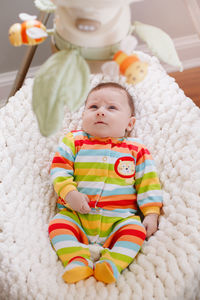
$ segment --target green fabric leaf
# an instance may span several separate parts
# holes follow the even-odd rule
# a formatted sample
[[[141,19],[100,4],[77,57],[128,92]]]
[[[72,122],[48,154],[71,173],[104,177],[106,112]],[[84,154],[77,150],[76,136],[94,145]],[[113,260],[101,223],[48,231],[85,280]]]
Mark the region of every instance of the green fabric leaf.
[[[56,9],[56,7],[51,0],[34,0],[34,3],[36,7],[37,8],[42,11],[44,11],[48,13],[54,12]]]
[[[140,39],[147,43],[148,46],[154,55],[155,55],[164,62],[168,64],[173,66],[178,67],[182,70],[182,64],[180,61],[175,48],[172,40],[169,35],[159,28],[139,22],[135,21],[133,25],[133,29],[136,34],[140,37]]]
[[[85,60],[75,51],[62,50],[51,56],[41,67],[34,80],[32,102],[33,111],[35,112],[38,122],[40,131],[42,135],[47,136],[57,131],[61,126],[64,115],[64,106],[67,105],[68,109],[73,112],[81,106],[85,100],[89,89],[89,75],[90,73],[89,68]]]

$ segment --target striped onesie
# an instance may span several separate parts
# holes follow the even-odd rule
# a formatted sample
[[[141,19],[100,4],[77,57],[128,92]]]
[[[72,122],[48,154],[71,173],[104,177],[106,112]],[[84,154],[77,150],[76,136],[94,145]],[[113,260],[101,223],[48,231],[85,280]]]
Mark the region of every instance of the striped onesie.
[[[130,137],[126,138],[96,138],[81,130],[68,133],[61,141],[52,162],[51,171],[51,176],[55,190],[58,195],[57,205],[60,211],[51,221],[49,225],[49,234],[51,242],[65,269],[63,277],[66,282],[76,282],[81,272],[86,272],[89,276],[93,274],[97,279],[105,276],[105,265],[108,275],[107,282],[114,282],[118,277],[120,272],[130,264],[141,248],[146,235],[145,229],[137,213],[139,208],[144,216],[150,213],[159,213],[162,205],[162,197],[160,185],[155,168],[155,164],[148,150],[138,139]],[[90,200],[89,204],[91,211],[87,214],[83,214],[73,211],[65,200],[66,195],[73,190],[86,194]],[[97,243],[103,246],[100,259],[94,266],[90,258],[90,253],[88,245],[92,243]]]

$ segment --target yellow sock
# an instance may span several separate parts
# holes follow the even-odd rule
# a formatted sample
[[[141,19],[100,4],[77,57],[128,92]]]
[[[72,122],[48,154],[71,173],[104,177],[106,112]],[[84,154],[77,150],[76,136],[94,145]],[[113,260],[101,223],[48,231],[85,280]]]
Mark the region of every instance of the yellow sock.
[[[66,271],[63,275],[62,278],[63,278],[65,282],[70,283],[75,283],[81,280],[83,280],[93,275],[93,269],[87,266],[79,266],[75,267]]]
[[[116,278],[114,276],[111,268],[107,262],[100,262],[96,264],[94,272],[94,277],[99,281],[101,281],[105,283],[112,283],[116,281]]]

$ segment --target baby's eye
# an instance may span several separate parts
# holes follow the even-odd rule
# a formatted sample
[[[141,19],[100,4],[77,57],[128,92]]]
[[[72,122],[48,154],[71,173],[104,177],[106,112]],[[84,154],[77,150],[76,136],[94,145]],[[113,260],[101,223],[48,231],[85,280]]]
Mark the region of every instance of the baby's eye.
[[[96,105],[92,105],[88,108],[93,109],[97,109],[99,107]]]
[[[112,105],[108,107],[108,109],[115,110],[117,109],[117,107],[113,105]]]

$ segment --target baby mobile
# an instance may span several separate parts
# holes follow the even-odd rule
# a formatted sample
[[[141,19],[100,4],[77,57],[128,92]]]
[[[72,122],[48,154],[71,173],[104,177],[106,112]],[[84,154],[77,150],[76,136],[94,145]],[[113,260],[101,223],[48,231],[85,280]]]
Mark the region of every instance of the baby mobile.
[[[18,46],[25,45],[30,46],[39,44],[45,41],[48,36],[52,36],[52,41],[57,51],[48,58],[47,60],[40,68],[34,79],[32,102],[32,107],[37,119],[41,134],[46,137],[54,133],[61,127],[64,114],[64,105],[72,112],[81,107],[89,89],[89,82],[90,68],[87,62],[90,62],[90,66],[97,61],[100,62],[101,68],[98,70],[110,76],[124,75],[127,83],[134,85],[142,81],[148,73],[148,66],[147,62],[141,61],[138,56],[134,51],[137,45],[137,39],[132,34],[136,35],[147,44],[154,55],[164,62],[177,67],[181,70],[182,66],[177,54],[171,38],[163,31],[159,28],[136,21],[131,25],[130,10],[130,3],[136,0],[115,1],[113,0],[92,0],[35,0],[34,3],[39,10],[45,12],[55,12],[54,29],[48,29],[34,16],[24,13],[19,14],[19,18],[23,22],[14,24],[9,28],[9,37],[10,43],[14,46]]]

